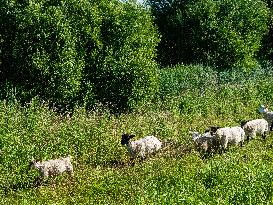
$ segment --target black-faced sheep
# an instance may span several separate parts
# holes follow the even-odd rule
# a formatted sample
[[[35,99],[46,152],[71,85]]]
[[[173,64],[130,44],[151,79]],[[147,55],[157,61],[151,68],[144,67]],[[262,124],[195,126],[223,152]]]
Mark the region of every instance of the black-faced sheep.
[[[153,153],[161,149],[162,144],[156,137],[152,136],[147,136],[143,138],[133,141],[131,139],[136,136],[135,135],[123,134],[122,136],[121,143],[122,145],[126,145],[130,156],[132,157],[130,158],[135,158],[139,156],[139,157],[144,158],[148,155]]]

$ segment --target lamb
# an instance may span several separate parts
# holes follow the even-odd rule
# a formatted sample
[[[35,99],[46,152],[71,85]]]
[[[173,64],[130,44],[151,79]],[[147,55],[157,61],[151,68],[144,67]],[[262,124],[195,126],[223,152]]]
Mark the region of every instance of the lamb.
[[[148,155],[154,153],[161,149],[162,144],[156,137],[152,136],[147,136],[138,140],[132,141],[130,140],[136,135],[123,134],[121,140],[121,144],[123,145],[127,145],[127,149],[131,159],[133,159],[137,157],[145,158]]]
[[[71,161],[71,156],[68,156],[68,157],[51,160],[45,161],[32,160],[30,163],[30,168],[34,168],[38,170],[43,178],[46,178],[50,176],[58,175],[66,171],[70,176],[72,176],[74,175],[73,168]]]
[[[192,132],[192,138],[195,143],[195,145],[196,149],[200,152],[210,153],[214,150],[215,151],[219,146],[219,144],[215,136],[210,133],[212,132],[207,131],[203,134],[201,134],[197,132]]]
[[[235,127],[228,127],[220,128],[216,130],[215,135],[216,139],[219,141],[221,148],[225,150],[227,148],[228,144],[240,144],[242,147],[244,140],[245,136],[245,132],[244,131],[241,127],[237,126]]]
[[[241,126],[244,130],[248,140],[252,138],[255,138],[256,134],[261,134],[264,139],[265,139],[266,135],[268,132],[268,122],[264,119],[254,119],[256,120],[246,121],[241,122]]]
[[[259,112],[263,114],[264,118],[268,123],[270,127],[269,130],[272,131],[273,129],[273,113],[271,110],[269,113],[268,106],[261,105],[259,109]]]

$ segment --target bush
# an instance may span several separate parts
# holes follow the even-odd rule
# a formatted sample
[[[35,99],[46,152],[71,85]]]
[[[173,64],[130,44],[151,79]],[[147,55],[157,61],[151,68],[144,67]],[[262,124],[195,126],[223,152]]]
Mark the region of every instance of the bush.
[[[133,107],[144,102],[148,99],[151,99],[158,86],[156,69],[157,63],[153,60],[155,57],[155,47],[159,41],[149,13],[135,4],[130,3],[122,4],[118,3],[109,5],[108,0],[101,4],[102,20],[100,29],[101,41],[101,47],[97,58],[88,59],[88,66],[86,70],[88,78],[93,84],[96,99],[101,102],[106,103],[110,102],[109,107],[122,110]]]
[[[16,86],[18,92],[17,97],[23,102],[27,102],[35,96],[39,96],[42,100],[48,101],[51,106],[57,107],[60,111],[72,110],[75,105],[93,106],[98,101],[110,105],[114,108],[122,108],[122,110],[134,107],[143,102],[154,93],[157,87],[156,64],[153,59],[155,55],[155,48],[158,38],[149,13],[135,4],[119,2],[115,0],[110,1],[93,1],[85,0],[81,1],[71,0],[52,1],[42,0],[17,1],[3,1],[0,6],[0,63],[0,68],[2,87],[7,84]]]
[[[273,1],[271,0],[263,0],[267,5],[270,10],[270,19],[268,23],[269,29],[268,33],[264,36],[262,44],[262,47],[259,52],[259,57],[262,59],[267,60],[271,60],[272,62],[273,56],[273,40],[272,42],[273,36]]]
[[[242,66],[247,68],[253,66],[255,63],[254,57],[260,46],[262,38],[267,29],[268,14],[268,10],[264,2],[253,0],[224,0],[216,1],[212,0],[178,1],[167,1],[149,0],[150,4],[158,26],[162,36],[162,40],[159,46],[159,61],[164,65],[180,63],[202,63],[206,65],[214,66],[223,69],[231,68],[235,66]]]

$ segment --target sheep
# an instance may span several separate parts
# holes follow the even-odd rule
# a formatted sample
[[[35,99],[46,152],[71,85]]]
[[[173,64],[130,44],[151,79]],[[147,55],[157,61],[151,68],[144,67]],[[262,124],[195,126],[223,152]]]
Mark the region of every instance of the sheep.
[[[143,159],[148,155],[156,152],[161,149],[162,143],[154,136],[147,136],[138,140],[132,141],[130,140],[136,135],[123,134],[121,140],[121,145],[126,145],[127,147],[128,152],[131,158],[131,159],[135,159],[136,157],[140,157]]]
[[[218,131],[216,130],[222,127],[216,126],[211,126],[205,130],[205,133],[209,132],[211,136],[214,136],[216,131]]]
[[[256,134],[261,134],[264,139],[265,139],[266,135],[268,132],[268,122],[264,119],[254,119],[256,120],[246,121],[241,122],[241,126],[244,130],[248,140],[252,138],[255,138]]]
[[[270,127],[269,130],[272,131],[273,129],[273,112],[271,111],[269,111],[268,106],[261,105],[259,109],[259,112],[263,114],[264,118],[268,123]]]
[[[241,146],[243,145],[245,134],[244,130],[241,127],[237,126],[235,127],[226,127],[217,129],[215,133],[214,133],[217,140],[219,141],[221,148],[225,150],[226,149],[228,144],[239,144],[239,142]]]
[[[214,150],[215,152],[219,146],[219,144],[215,136],[210,133],[212,132],[207,131],[203,134],[201,134],[197,132],[192,132],[192,138],[195,143],[195,145],[196,149],[200,152],[204,152],[209,154],[210,153]]]
[[[73,167],[71,161],[71,156],[68,156],[68,157],[45,161],[32,160],[30,163],[30,168],[34,168],[38,170],[43,178],[46,178],[50,176],[58,175],[66,171],[70,176],[74,176]]]

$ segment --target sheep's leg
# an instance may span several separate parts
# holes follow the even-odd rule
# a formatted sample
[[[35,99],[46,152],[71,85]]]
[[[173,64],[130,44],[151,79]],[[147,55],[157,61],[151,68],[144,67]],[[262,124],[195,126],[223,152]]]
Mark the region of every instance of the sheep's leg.
[[[222,151],[225,152],[227,148],[228,142],[229,141],[225,138],[227,137],[223,137],[221,141],[222,147]]]
[[[133,158],[131,157],[129,161],[129,165],[132,166],[136,165],[135,164],[135,158]]]
[[[71,176],[69,177],[74,177],[74,174],[73,169],[70,169],[66,172]]]
[[[240,142],[240,147],[243,147],[243,141]]]
[[[38,176],[34,182],[34,186],[36,187],[39,187],[42,183],[44,181],[44,177],[40,176],[39,177]]]
[[[273,129],[273,121],[270,126],[270,129],[268,130],[272,131]]]
[[[262,137],[265,141],[266,136],[266,132],[265,131],[262,135]]]
[[[251,141],[250,140],[250,136],[248,134],[247,136],[247,142]]]

